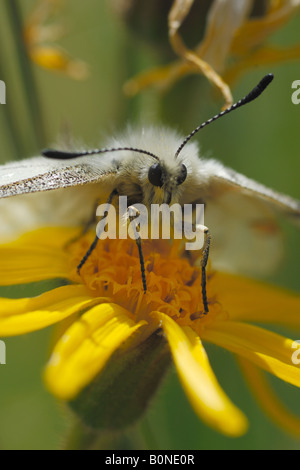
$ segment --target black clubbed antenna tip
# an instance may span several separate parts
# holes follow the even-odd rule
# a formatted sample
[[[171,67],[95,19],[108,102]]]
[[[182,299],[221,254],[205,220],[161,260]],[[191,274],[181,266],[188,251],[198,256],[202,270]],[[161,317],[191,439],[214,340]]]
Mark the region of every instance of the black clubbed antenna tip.
[[[243,98],[238,101],[231,106],[226,109],[200,125],[193,130],[184,140],[180,146],[177,150],[175,154],[176,159],[182,149],[191,138],[200,130],[218,119],[223,116],[254,100],[259,97],[262,93],[272,81],[274,77],[271,72],[263,77],[259,83]]]
[[[270,74],[265,75],[255,88],[245,97],[241,100],[240,99],[241,104],[240,105],[248,103],[260,96],[260,95],[267,87],[272,81],[274,77],[273,73],[268,73]]]

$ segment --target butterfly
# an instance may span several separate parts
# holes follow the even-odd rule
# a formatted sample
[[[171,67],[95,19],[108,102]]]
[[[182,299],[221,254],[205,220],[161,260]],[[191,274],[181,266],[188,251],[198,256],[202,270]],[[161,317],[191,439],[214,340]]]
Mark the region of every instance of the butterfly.
[[[215,268],[250,274],[261,274],[270,272],[276,267],[282,255],[282,238],[278,223],[278,217],[282,216],[296,223],[300,222],[300,202],[288,196],[277,192],[226,167],[217,160],[202,158],[199,154],[197,143],[191,140],[198,131],[225,115],[256,99],[273,80],[273,74],[268,74],[244,98],[197,127],[185,138],[167,127],[149,126],[142,128],[129,128],[122,135],[110,139],[104,148],[76,151],[45,149],[40,156],[6,164],[0,167],[0,199],[2,232],[7,235],[43,225],[81,225],[88,219],[97,200],[113,203],[117,196],[126,196],[130,208],[142,203],[149,208],[154,204],[205,205],[205,226],[200,226],[206,236],[202,252],[202,287],[204,311],[208,313],[205,270],[209,255]],[[147,289],[141,243],[138,239],[143,286]],[[78,273],[98,242],[97,236],[78,267]]]

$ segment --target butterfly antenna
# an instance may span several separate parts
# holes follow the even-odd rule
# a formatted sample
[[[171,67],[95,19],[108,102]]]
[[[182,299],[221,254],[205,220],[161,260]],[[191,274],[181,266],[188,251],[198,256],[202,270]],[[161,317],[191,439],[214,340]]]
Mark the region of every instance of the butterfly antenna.
[[[271,82],[274,77],[271,72],[263,77],[261,81],[255,87],[252,91],[243,98],[236,103],[231,106],[200,125],[193,130],[184,140],[178,149],[175,154],[176,159],[182,149],[191,138],[200,130],[209,124],[210,124],[218,119],[223,116],[258,98]]]
[[[121,147],[119,148],[112,148],[94,149],[85,151],[73,152],[62,151],[53,149],[45,149],[41,152],[43,156],[54,159],[60,159],[64,160],[69,159],[85,156],[110,152],[123,151],[131,151],[141,153],[152,157],[159,161],[161,159],[151,152],[144,150],[136,148],[128,147]]]

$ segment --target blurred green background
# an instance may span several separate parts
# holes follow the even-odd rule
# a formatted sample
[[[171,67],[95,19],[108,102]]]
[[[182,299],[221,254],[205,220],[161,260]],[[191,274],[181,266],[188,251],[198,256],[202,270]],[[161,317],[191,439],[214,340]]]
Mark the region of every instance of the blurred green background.
[[[16,45],[18,32],[12,26],[12,16],[23,21],[36,3],[32,0],[21,1],[2,0],[0,7],[0,79],[5,81],[7,88],[7,104],[0,107],[1,162],[38,154],[40,148],[53,144],[66,128],[77,139],[89,146],[98,146],[106,135],[124,127],[129,122],[161,122],[173,126],[185,135],[200,123],[218,112],[223,103],[203,77],[191,76],[184,79],[165,95],[151,88],[131,100],[123,95],[122,88],[125,81],[141,71],[165,61],[158,48],[134,34],[114,12],[110,1],[87,0],[84,4],[78,0],[66,0],[59,16],[60,21],[67,26],[66,32],[59,42],[71,55],[84,61],[89,65],[90,74],[88,80],[80,82],[32,64],[27,73],[28,82],[24,79],[21,52]],[[298,152],[300,145],[299,121],[300,107],[291,103],[292,82],[300,78],[300,61],[265,68],[261,67],[246,73],[232,90],[236,100],[245,95],[265,73],[272,71],[275,76],[274,82],[260,101],[252,104],[207,128],[197,136],[204,155],[214,156],[227,165],[271,187],[300,199],[299,175],[300,163]],[[144,419],[117,444],[121,448],[182,449],[299,449],[299,440],[275,427],[259,408],[243,380],[232,356],[225,351],[208,345],[207,350],[218,379],[231,398],[248,416],[250,423],[249,433],[238,439],[230,439],[218,434],[202,424],[194,414],[178,382],[175,371],[170,372]],[[47,357],[50,334],[48,330],[6,340],[7,364],[0,367],[0,449],[54,449],[61,446],[68,424],[68,413],[43,387],[41,373]],[[271,281],[299,291],[299,233],[288,226],[286,263]],[[300,14],[272,38],[274,44],[285,46],[299,42]],[[300,390],[271,378],[272,382],[290,408],[300,415]],[[32,289],[6,289],[0,292],[2,296],[27,296],[36,290]],[[165,47],[171,58],[165,25]],[[291,338],[299,340],[300,332],[289,332]],[[166,18],[160,18],[160,23],[166,25]]]

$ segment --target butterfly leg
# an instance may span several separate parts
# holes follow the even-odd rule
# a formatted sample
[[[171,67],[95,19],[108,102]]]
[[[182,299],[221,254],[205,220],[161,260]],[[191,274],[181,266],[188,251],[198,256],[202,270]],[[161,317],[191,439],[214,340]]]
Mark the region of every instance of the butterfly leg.
[[[211,241],[211,237],[209,229],[205,225],[199,224],[195,224],[197,225],[193,225],[193,232],[197,240],[201,240],[202,244],[201,251],[201,282],[202,296],[204,311],[200,315],[209,313],[207,294],[206,287],[207,283],[206,270],[207,265],[209,256],[210,245]],[[191,315],[197,319],[199,316],[199,312],[194,312],[196,313]]]
[[[93,242],[84,256],[77,267],[77,273],[80,274],[80,271],[82,267],[85,263],[93,251],[96,247],[99,239],[100,234],[97,234]],[[106,203],[107,205],[111,204],[113,199],[118,193],[116,189],[112,191],[108,198]],[[105,213],[101,219],[101,220],[107,216],[107,213]]]
[[[201,225],[197,225],[195,230],[199,230],[203,231],[204,235],[204,242],[202,250],[202,255],[201,266],[202,278],[201,283],[202,291],[202,295],[204,310],[205,315],[209,312],[208,305],[206,286],[207,279],[206,278],[206,268],[208,261],[210,247],[211,239],[211,235],[209,229],[205,226]]]
[[[139,233],[140,229],[139,225],[135,222],[135,220],[140,214],[140,212],[133,206],[129,206],[128,209],[128,215],[129,221],[135,225],[135,239],[139,254],[140,263],[142,280],[144,292],[145,294],[147,290],[147,288],[145,270],[145,266],[143,254],[142,250],[142,246],[141,237]]]

